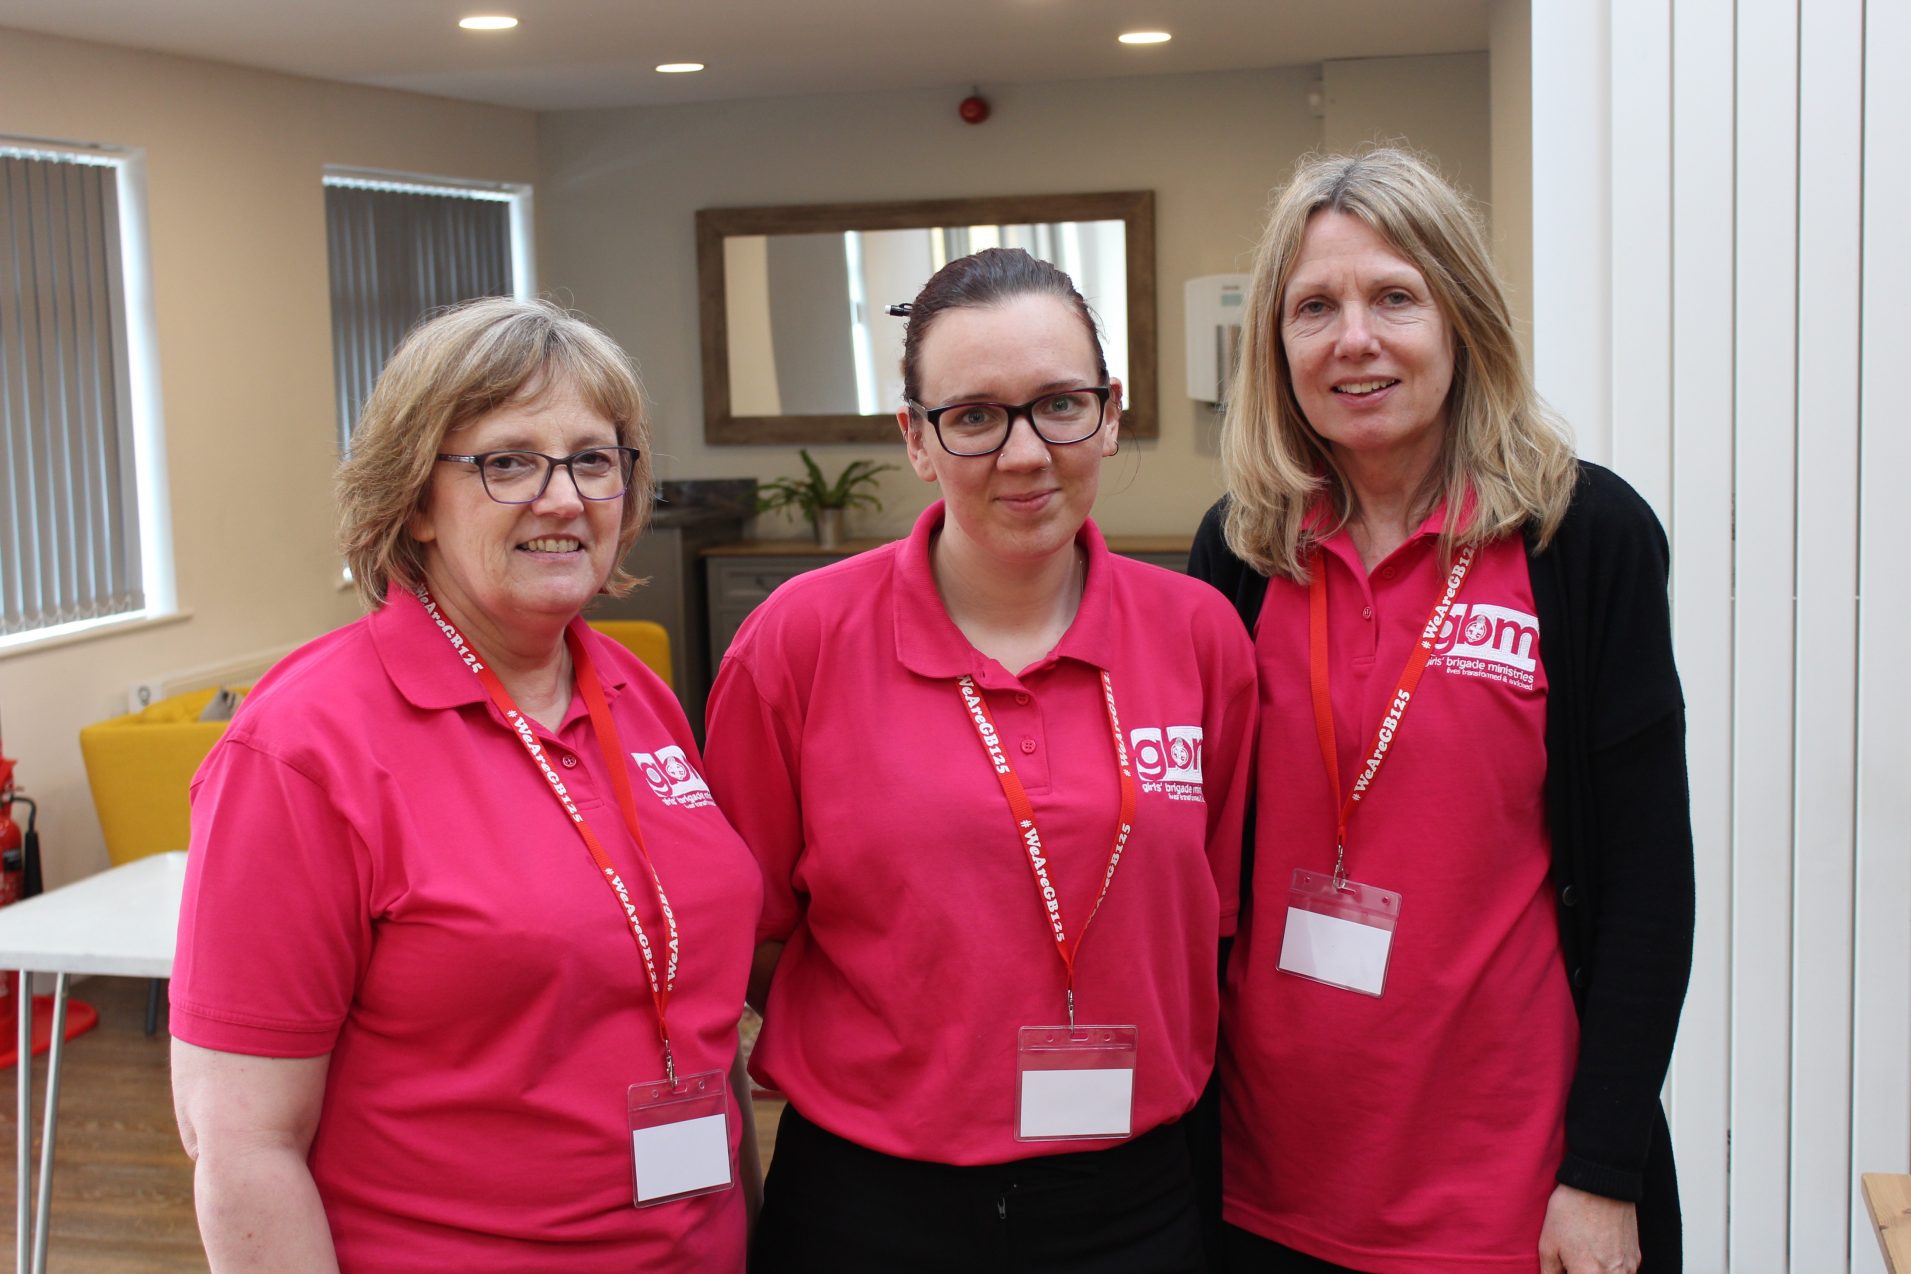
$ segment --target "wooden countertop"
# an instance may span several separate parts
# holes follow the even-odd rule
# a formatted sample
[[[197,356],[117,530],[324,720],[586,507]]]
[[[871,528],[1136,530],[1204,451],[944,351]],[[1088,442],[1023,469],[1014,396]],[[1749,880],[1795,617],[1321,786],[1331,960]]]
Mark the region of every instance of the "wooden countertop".
[[[854,538],[832,548],[819,547],[812,539],[784,539],[747,540],[707,547],[701,550],[701,556],[708,558],[756,557],[845,557],[878,547],[891,541],[873,538]],[[1171,554],[1185,556],[1192,544],[1189,536],[1109,536],[1106,541],[1112,551],[1125,555]]]

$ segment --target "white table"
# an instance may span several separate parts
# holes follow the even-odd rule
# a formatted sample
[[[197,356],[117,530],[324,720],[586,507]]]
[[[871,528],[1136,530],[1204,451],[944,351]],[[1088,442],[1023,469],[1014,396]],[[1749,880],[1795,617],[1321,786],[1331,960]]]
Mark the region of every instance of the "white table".
[[[0,969],[20,970],[20,999],[16,1173],[16,1263],[18,1274],[41,1274],[45,1269],[56,1117],[69,974],[88,974],[162,978],[171,977],[186,858],[184,851],[146,857],[0,910]],[[37,971],[56,974],[38,1194],[29,1228],[29,1173],[31,1157],[31,975]]]

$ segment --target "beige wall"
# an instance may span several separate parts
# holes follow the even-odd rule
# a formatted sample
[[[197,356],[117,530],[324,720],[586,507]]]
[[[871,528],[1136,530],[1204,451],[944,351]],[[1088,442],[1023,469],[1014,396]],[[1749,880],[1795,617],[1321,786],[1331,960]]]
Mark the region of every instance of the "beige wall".
[[[793,447],[707,447],[703,444],[693,213],[703,207],[1144,188],[1156,191],[1161,440],[1122,448],[1105,473],[1098,515],[1110,531],[1186,534],[1217,491],[1212,412],[1185,397],[1182,280],[1245,267],[1268,193],[1298,154],[1320,143],[1320,126],[1306,108],[1312,68],[989,89],[995,113],[984,126],[964,125],[955,112],[961,92],[938,90],[549,114],[540,118],[539,247],[544,279],[605,325],[636,356],[655,407],[657,465],[662,476],[774,476],[798,471]],[[887,512],[856,523],[866,533],[901,531],[934,494],[911,474],[884,475]],[[900,460],[900,446],[823,448],[826,465],[873,454]],[[795,525],[766,523],[765,534],[796,534]]]
[[[49,649],[0,655],[0,719],[7,754],[21,759],[20,781],[38,800],[49,885],[90,873],[107,862],[76,744],[79,727],[122,710],[129,682],[285,649],[356,615],[352,596],[338,590],[329,484],[335,433],[321,168],[329,163],[506,181],[535,177],[536,127],[532,114],[249,71],[209,63],[0,31],[0,135],[136,146],[145,150],[154,297],[179,601],[190,619]]]
[[[1532,98],[1532,26],[1530,0],[1496,0],[1490,15],[1489,39],[1492,164],[1491,170],[1492,244],[1495,262],[1506,288],[1521,346],[1531,367],[1533,299]]]
[[[1342,60],[1323,63],[1322,76],[1325,104],[1324,143],[1329,150],[1344,152],[1372,143],[1405,143],[1434,157],[1447,179],[1484,205],[1491,196],[1491,163],[1488,58],[1484,51],[1443,55]]]

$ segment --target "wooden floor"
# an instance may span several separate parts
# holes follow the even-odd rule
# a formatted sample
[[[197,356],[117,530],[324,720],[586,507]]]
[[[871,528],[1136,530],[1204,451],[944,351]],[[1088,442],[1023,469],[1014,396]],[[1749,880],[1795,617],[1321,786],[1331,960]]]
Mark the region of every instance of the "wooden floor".
[[[168,1073],[168,1040],[163,1030],[150,1040],[143,1033],[146,981],[95,977],[76,984],[74,996],[100,1010],[100,1026],[68,1043],[63,1062],[47,1270],[91,1274],[161,1274],[207,1270],[192,1209],[192,1167],[181,1148],[171,1106]],[[10,1262],[14,1248],[15,1071],[0,1071],[5,1119],[0,1120],[0,1209],[4,1209],[5,1256]],[[42,1123],[45,1057],[36,1058],[33,1108],[36,1133]]]
[[[149,1040],[143,1033],[145,981],[96,977],[77,984],[73,995],[100,1010],[99,1027],[69,1043],[63,1063],[48,1259],[50,1274],[176,1274],[207,1271],[192,1206],[192,1168],[179,1143],[170,1100],[167,1039],[162,1015],[161,1032]],[[4,1233],[0,1264],[11,1264],[14,1245],[15,1072],[10,1068],[0,1072],[4,1114],[0,1121],[0,1233]],[[766,1167],[783,1103],[759,1098],[757,1105],[758,1141]],[[34,1125],[38,1132],[43,1114],[45,1058],[35,1066]]]

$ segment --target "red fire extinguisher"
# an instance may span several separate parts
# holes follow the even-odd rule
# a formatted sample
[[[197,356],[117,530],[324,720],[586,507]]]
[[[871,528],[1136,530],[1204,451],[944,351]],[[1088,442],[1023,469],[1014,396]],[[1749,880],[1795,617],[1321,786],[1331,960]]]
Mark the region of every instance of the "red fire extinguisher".
[[[0,907],[39,891],[27,889],[28,862],[30,857],[37,869],[38,836],[34,826],[37,816],[37,808],[32,800],[17,790],[14,780],[16,761],[0,754]],[[16,802],[27,808],[27,825],[24,831],[12,816],[12,807]]]
[[[27,887],[27,839],[13,819],[13,803],[23,799],[13,788],[13,760],[0,753],[0,905],[20,901]],[[12,1030],[19,1020],[19,974],[11,971],[0,985],[0,1030]],[[26,807],[32,810],[31,801]]]
[[[19,791],[14,781],[15,761],[0,754],[0,906],[36,896],[43,892],[36,803]],[[18,1031],[22,1001],[18,971],[6,971],[0,982],[0,1067],[13,1066],[18,1059]],[[32,1031],[32,1053],[38,1054],[47,1050],[52,1034],[52,996],[32,996],[29,1009]],[[99,1014],[91,1005],[68,998],[64,1034],[68,1040],[96,1026]],[[24,830],[13,818],[12,809],[17,804],[27,809]]]
[[[0,906],[16,902],[27,895],[27,864],[30,850],[37,866],[37,832],[34,828],[38,809],[31,800],[18,792],[14,781],[15,761],[0,754]],[[0,983],[0,1026],[10,1027],[18,1021],[18,972],[8,972]],[[24,832],[12,816],[12,807],[17,803],[27,807],[27,826]]]

